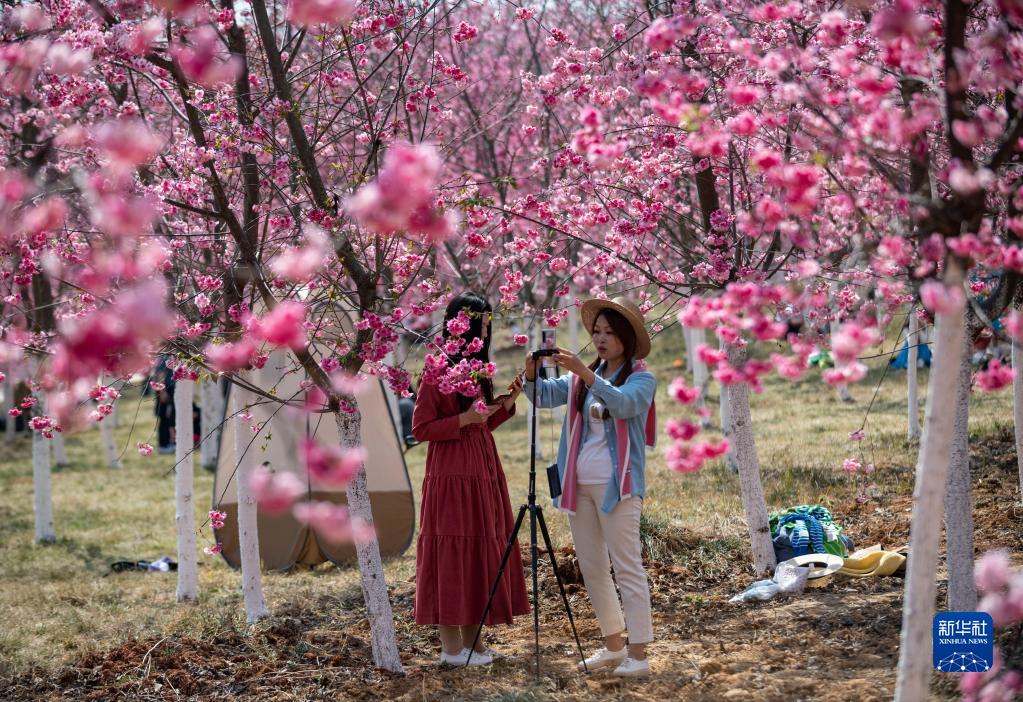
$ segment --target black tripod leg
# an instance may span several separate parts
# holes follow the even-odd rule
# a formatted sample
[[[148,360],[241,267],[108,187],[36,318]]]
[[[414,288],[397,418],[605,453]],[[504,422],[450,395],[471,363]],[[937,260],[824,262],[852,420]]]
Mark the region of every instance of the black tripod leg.
[[[577,647],[583,666],[584,672],[589,673],[585,660],[585,655],[582,649],[581,644],[568,598],[558,567],[553,546],[549,534],[542,511],[541,507],[537,506],[536,509],[538,519],[545,546],[550,557],[553,572],[558,585],[565,609],[567,615],[570,623]]]
[[[537,526],[537,514],[539,507],[535,505],[530,505],[531,522],[530,526],[531,544],[531,558],[533,589],[534,637],[535,641],[536,676],[538,681],[540,677],[540,658],[539,635],[539,604]]]
[[[484,624],[491,607],[507,563],[510,557],[513,548],[518,546],[517,536],[525,515],[528,506],[524,504],[520,507],[513,530],[512,531],[496,576],[493,584],[476,633],[465,667],[468,667],[470,661],[476,646],[478,644]]]

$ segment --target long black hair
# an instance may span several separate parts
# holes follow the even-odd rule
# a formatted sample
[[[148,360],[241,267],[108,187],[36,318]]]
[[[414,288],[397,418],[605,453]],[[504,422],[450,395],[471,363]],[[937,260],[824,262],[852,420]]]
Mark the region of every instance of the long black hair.
[[[589,331],[592,337],[598,321],[602,315],[623,346],[624,363],[611,383],[618,387],[622,386],[632,374],[637,342],[635,331],[631,323],[621,314],[613,309],[603,309],[594,319],[593,325]],[[582,410],[589,390],[584,383],[580,382],[575,399],[575,406]],[[596,371],[602,361],[599,356],[589,366],[590,370]],[[603,419],[608,419],[611,415],[605,407],[603,414]]]
[[[462,310],[468,315],[470,322],[469,330],[461,336],[467,346],[474,338],[482,338],[483,346],[477,353],[463,353],[450,359],[456,363],[463,358],[470,360],[478,360],[484,363],[489,363],[490,359],[489,355],[492,332],[491,324],[492,308],[489,302],[476,292],[466,291],[453,298],[449,303],[445,312],[443,335],[446,340],[451,337],[446,324],[457,317]],[[494,399],[492,381],[488,378],[482,378],[479,382],[485,400],[488,405],[493,403]],[[464,412],[474,403],[476,399],[457,393],[460,409]]]

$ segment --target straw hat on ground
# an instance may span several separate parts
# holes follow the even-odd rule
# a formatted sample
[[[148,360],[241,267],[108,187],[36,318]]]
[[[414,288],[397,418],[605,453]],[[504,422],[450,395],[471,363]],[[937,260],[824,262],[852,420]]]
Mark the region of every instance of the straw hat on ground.
[[[580,312],[581,319],[587,331],[591,331],[598,315],[604,310],[610,309],[620,313],[631,325],[636,335],[636,349],[635,356],[636,360],[645,358],[651,352],[651,340],[644,323],[644,315],[638,306],[624,297],[617,297],[610,300],[598,299],[587,300],[582,306]]]

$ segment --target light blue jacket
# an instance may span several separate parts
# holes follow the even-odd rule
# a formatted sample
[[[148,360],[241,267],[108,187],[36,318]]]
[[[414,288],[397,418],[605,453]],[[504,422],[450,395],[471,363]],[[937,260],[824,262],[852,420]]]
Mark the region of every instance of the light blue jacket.
[[[656,393],[656,377],[648,371],[634,371],[620,388],[611,384],[620,369],[609,378],[603,378],[603,363],[595,372],[596,379],[589,391],[582,409],[584,417],[588,417],[589,407],[598,399],[608,410],[611,418],[604,421],[604,430],[612,466],[618,466],[617,437],[613,420],[626,418],[631,448],[629,454],[633,497],[645,496],[645,449],[647,416]],[[568,404],[569,393],[575,376],[568,374],[556,379],[540,379],[537,389],[537,407],[552,408]],[[621,498],[616,469],[609,478],[608,488],[601,508],[604,513],[611,513]],[[567,463],[570,418],[566,412],[559,446],[557,462],[563,482]],[[523,393],[530,402],[533,398],[533,382],[526,380],[523,385]],[[589,429],[589,421],[582,421],[580,447],[585,443]]]

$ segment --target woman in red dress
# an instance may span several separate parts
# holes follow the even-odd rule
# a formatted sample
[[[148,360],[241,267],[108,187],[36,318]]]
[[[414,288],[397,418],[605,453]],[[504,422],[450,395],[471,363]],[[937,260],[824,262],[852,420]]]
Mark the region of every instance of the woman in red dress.
[[[482,398],[489,409],[484,415],[472,408],[477,399],[456,393],[444,394],[435,384],[421,383],[414,410],[412,432],[417,441],[429,442],[421,506],[420,531],[417,543],[415,617],[417,624],[438,626],[442,648],[440,664],[460,665],[466,663],[489,594],[515,522],[505,477],[491,432],[514,414],[515,401],[522,388],[518,378],[505,395],[495,398],[490,380],[480,382]],[[448,323],[465,310],[471,323],[468,331],[461,335],[467,345],[482,346],[474,354],[467,351],[464,357],[489,362],[492,309],[485,299],[473,293],[462,293],[447,306],[443,333],[448,336]],[[519,549],[513,548],[485,624],[511,624],[513,616],[530,612]],[[491,663],[493,652],[485,647],[481,638],[469,662],[475,665]]]

